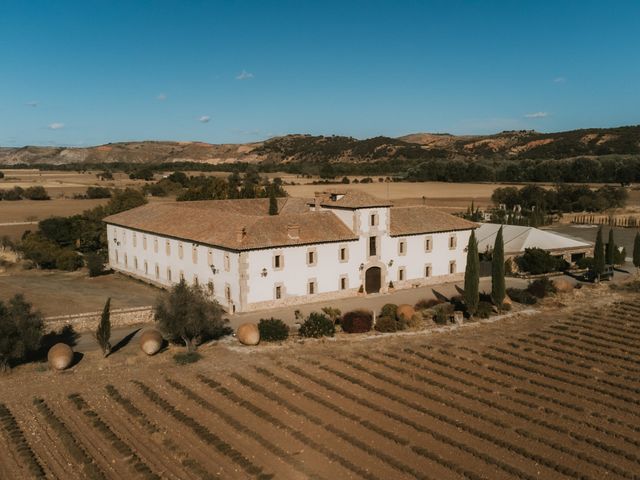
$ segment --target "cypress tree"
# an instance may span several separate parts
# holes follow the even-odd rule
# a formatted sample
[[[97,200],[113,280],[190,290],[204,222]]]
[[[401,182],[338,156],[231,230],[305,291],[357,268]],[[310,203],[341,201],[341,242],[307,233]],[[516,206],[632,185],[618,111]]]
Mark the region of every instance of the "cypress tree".
[[[613,265],[615,261],[615,245],[613,228],[610,228],[608,238],[608,242],[606,246],[605,253],[606,264]]]
[[[110,312],[110,298],[108,298],[105,304],[101,317],[101,319],[96,332],[96,339],[98,344],[102,350],[104,357],[108,356],[111,351],[110,337],[111,333]]]
[[[598,230],[594,248],[594,269],[595,273],[599,275],[604,272],[605,265],[605,261],[604,248],[602,238],[602,226]]]
[[[494,303],[498,308],[501,308],[505,297],[505,266],[504,253],[503,230],[502,225],[497,233],[494,245],[492,257],[492,291],[491,295]]]
[[[464,282],[464,299],[469,315],[472,316],[476,313],[479,301],[479,259],[477,242],[475,235],[475,231],[472,231],[467,248],[467,259]]]
[[[633,263],[636,268],[640,268],[640,232],[637,232],[634,239],[633,258]]]
[[[278,213],[278,209],[277,200],[275,194],[275,189],[272,185],[272,187],[270,187],[269,200],[269,215],[277,215]]]

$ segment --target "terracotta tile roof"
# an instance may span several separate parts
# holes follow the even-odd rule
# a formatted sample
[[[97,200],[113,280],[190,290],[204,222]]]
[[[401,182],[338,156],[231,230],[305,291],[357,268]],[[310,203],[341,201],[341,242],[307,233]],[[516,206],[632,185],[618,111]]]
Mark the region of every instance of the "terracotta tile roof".
[[[356,209],[361,208],[388,207],[393,206],[391,202],[379,198],[358,190],[345,190],[333,189],[328,191],[316,192],[320,205],[324,207],[333,208]]]
[[[354,233],[331,212],[315,212],[309,211],[303,199],[279,199],[280,214],[272,216],[268,215],[268,199],[233,200],[157,203],[149,204],[105,218],[105,222],[111,224],[147,232],[235,250],[245,250],[304,244],[353,240],[357,239]]]
[[[406,207],[395,207],[390,209],[390,235],[395,236],[428,233],[434,233],[448,231],[465,230],[476,228],[477,224],[447,213],[425,206],[408,206]]]

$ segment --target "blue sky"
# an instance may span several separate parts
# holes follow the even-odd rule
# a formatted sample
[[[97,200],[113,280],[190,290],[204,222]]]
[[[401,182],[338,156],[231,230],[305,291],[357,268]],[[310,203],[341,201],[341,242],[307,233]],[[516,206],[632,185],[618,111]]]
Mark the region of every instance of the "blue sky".
[[[87,145],[142,139],[246,142],[289,133],[338,134],[363,138],[378,135],[397,136],[417,131],[444,132],[459,134],[492,133],[507,129],[550,131],[640,123],[640,2],[634,1],[339,1],[57,0],[1,0],[0,5],[0,145]]]

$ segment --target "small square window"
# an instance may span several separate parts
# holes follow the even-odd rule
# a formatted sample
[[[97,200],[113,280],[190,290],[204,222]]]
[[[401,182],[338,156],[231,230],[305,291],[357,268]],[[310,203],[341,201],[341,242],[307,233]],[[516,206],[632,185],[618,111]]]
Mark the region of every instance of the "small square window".
[[[169,256],[171,255],[171,245],[169,240],[167,240],[165,246],[166,251],[166,255]]]
[[[346,261],[347,259],[347,252],[346,247],[341,247],[340,250],[340,261]]]
[[[275,298],[277,299],[281,299],[282,297],[282,287],[280,286],[276,286],[275,289]]]
[[[224,256],[224,268],[226,272],[230,271],[230,258],[228,253],[225,253]]]
[[[178,253],[179,259],[183,259],[184,252],[183,251],[183,247],[182,243],[179,243],[178,248]]]
[[[143,235],[143,250],[147,251],[147,239],[146,235]]]
[[[307,250],[307,265],[310,266],[315,266],[317,261],[317,257],[315,248]]]
[[[340,288],[341,290],[345,290],[347,287],[347,278],[345,277],[341,277],[340,280]]]
[[[431,252],[432,250],[432,237],[430,236],[425,238],[425,252]]]
[[[274,255],[274,268],[277,269],[281,269],[283,266],[283,260],[282,255],[278,254],[279,255]]]
[[[158,240],[156,237],[154,240],[154,253],[158,253]]]
[[[431,277],[432,272],[432,268],[431,265],[426,265],[425,268],[425,277]]]
[[[377,220],[377,214],[371,214],[370,217],[370,226],[374,226],[377,225],[378,221]]]
[[[455,274],[457,269],[455,261],[450,261],[449,266],[449,274]]]
[[[404,240],[400,240],[398,244],[398,254],[401,255],[405,255],[406,253],[406,241]]]
[[[405,279],[405,270],[404,268],[400,268],[398,271],[398,281],[404,281]]]
[[[170,268],[167,268],[167,279],[170,283],[172,280],[172,272]]]
[[[316,293],[315,291],[316,289],[315,281],[309,281],[308,284],[308,294],[312,295]]]
[[[451,234],[449,238],[449,250],[450,248],[452,250],[456,248],[457,244],[457,239],[455,234]]]
[[[138,267],[138,261],[137,257],[134,257],[134,267],[137,271]]]
[[[196,246],[193,246],[192,249],[192,260],[194,264],[197,264],[198,260],[198,250]]]
[[[158,279],[160,278],[160,269],[158,264],[156,264],[155,267],[155,278]]]

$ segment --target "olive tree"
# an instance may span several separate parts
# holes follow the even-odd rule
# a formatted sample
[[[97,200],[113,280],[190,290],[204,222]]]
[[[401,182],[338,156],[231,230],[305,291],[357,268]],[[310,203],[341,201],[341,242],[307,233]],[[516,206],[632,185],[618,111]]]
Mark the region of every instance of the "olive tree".
[[[10,361],[23,360],[29,352],[35,351],[40,346],[44,325],[41,313],[32,309],[32,305],[26,301],[22,294],[17,294],[6,303],[0,302],[0,371],[6,371],[10,366]]]
[[[218,338],[230,332],[227,319],[222,318],[224,311],[218,302],[210,299],[201,287],[197,285],[187,285],[183,278],[179,283],[159,297],[155,306],[155,319],[161,331],[172,341],[183,342],[189,352],[193,352],[202,341],[209,338]]]

